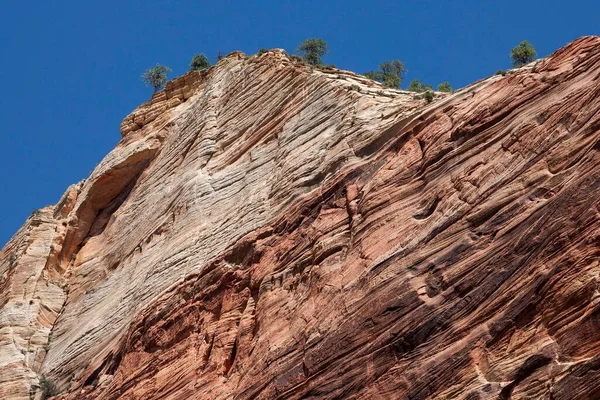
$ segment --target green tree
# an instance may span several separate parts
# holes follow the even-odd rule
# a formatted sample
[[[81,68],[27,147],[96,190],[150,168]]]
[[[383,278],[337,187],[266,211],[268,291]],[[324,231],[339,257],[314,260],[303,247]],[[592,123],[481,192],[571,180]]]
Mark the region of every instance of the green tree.
[[[413,79],[410,83],[408,88],[406,89],[409,91],[421,93],[428,91],[433,91],[433,87],[431,85],[422,83],[417,79]]]
[[[512,60],[513,67],[519,67],[529,63],[535,60],[536,54],[535,48],[530,42],[526,41],[522,41],[519,45],[512,49],[510,56],[511,56]]]
[[[415,79],[413,79],[409,84],[407,90],[413,92],[421,92],[421,84],[419,80]]]
[[[395,60],[391,61],[386,61],[382,63],[377,71],[371,71],[364,73],[364,76],[370,79],[375,80],[381,82],[385,87],[394,88],[398,88],[402,82],[405,72],[405,67],[403,63],[399,60]]]
[[[369,79],[377,81],[381,80],[380,79],[380,75],[378,72],[374,71],[367,71],[369,72],[365,72],[363,75]]]
[[[398,88],[402,82],[405,72],[405,66],[401,61],[397,60],[390,61],[386,61],[381,64],[379,68],[381,75],[382,82],[385,87]]]
[[[452,87],[451,86],[448,82],[443,82],[439,84],[437,90],[440,92],[452,93],[453,91]]]
[[[296,51],[301,54],[303,59],[310,64],[315,66],[319,66],[323,65],[322,57],[328,52],[328,48],[326,42],[319,38],[309,38],[304,41],[298,45]]]
[[[205,54],[195,54],[192,59],[190,65],[190,70],[200,70],[208,68],[212,65],[211,64]]]
[[[151,86],[155,92],[166,84],[167,78],[167,73],[172,71],[169,67],[158,64],[156,66],[145,71],[141,76],[146,85]]]

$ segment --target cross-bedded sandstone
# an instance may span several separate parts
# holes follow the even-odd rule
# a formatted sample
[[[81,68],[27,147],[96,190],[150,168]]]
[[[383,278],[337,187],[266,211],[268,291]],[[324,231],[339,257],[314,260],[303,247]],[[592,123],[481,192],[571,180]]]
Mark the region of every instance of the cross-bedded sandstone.
[[[64,214],[42,223],[68,222],[43,243],[57,242],[41,269],[65,280],[64,300],[51,323],[52,342],[41,366],[28,364],[29,371],[12,384],[35,381],[34,371],[47,376],[68,390],[61,399],[170,399],[377,398],[443,399],[595,398],[600,396],[598,284],[600,235],[600,38],[585,36],[543,60],[507,75],[490,77],[429,105],[405,92],[390,90],[347,71],[315,70],[295,63],[279,50],[248,58],[236,52],[208,71],[170,86],[174,95],[160,94],[125,120],[122,140],[77,190]],[[1,253],[4,261],[20,246],[26,225]],[[4,267],[3,286],[26,268]],[[3,338],[15,337],[13,325],[2,325]],[[13,361],[0,367],[1,377],[8,374]],[[17,298],[14,289],[8,289],[6,297]]]

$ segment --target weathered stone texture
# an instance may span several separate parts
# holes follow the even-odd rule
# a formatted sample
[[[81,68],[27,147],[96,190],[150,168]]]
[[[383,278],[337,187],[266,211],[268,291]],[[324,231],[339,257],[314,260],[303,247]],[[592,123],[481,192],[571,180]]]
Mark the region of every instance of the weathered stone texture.
[[[40,233],[27,223],[2,252],[3,289],[26,271],[48,271],[41,283],[63,278],[62,290],[43,292],[53,313],[41,322],[46,336],[52,327],[51,349],[23,368],[0,366],[0,377],[14,388],[36,384],[35,372],[46,375],[64,389],[63,399],[271,399],[275,398],[436,399],[591,399],[600,397],[599,275],[600,235],[600,37],[584,37],[534,65],[481,81],[429,105],[405,92],[390,90],[344,70],[313,70],[292,61],[280,50],[249,58],[235,52],[186,84],[185,78],[170,88],[181,95],[160,95],[127,118],[141,123],[124,122],[123,139],[69,199],[69,208],[60,217],[48,209]],[[4,290],[3,316],[13,314],[20,297],[13,287]],[[22,367],[27,363],[0,346],[0,360]],[[26,236],[37,238],[28,254],[21,242]],[[19,265],[8,268],[5,260],[15,252]],[[12,326],[34,327],[33,322],[11,322]],[[26,254],[35,255],[35,265],[26,265]]]

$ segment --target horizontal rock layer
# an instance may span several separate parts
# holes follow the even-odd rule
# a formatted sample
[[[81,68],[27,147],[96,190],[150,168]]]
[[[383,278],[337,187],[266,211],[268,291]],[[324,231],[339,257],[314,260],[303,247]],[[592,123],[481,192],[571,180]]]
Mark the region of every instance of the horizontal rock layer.
[[[4,300],[3,313],[23,316],[2,319],[1,344],[20,337],[10,354],[0,347],[0,376],[14,396],[37,382],[36,373],[54,381],[65,399],[171,399],[376,398],[555,399],[600,397],[599,306],[598,286],[600,239],[600,38],[585,36],[538,63],[479,82],[429,105],[407,93],[388,89],[344,70],[314,70],[296,63],[279,50],[248,58],[236,52],[209,69],[177,84],[182,95],[159,95],[124,120],[123,139],[84,183],[67,193],[68,205],[62,212],[48,210],[35,230],[29,221],[2,252]],[[18,303],[37,296],[23,295],[16,277],[35,270],[40,284],[62,278],[61,290],[38,296],[54,313],[39,322],[31,322],[40,311],[15,312]],[[30,336],[23,327],[51,334],[51,343],[27,358],[17,355]],[[34,262],[22,261],[36,249]]]

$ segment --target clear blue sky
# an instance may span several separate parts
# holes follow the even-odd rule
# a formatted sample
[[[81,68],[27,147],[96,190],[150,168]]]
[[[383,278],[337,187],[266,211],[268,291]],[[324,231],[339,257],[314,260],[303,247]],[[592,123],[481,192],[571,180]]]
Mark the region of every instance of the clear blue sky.
[[[600,34],[600,3],[596,1],[487,0],[339,1],[141,1],[59,1],[3,1],[0,30],[0,75],[3,91],[0,101],[1,130],[3,155],[0,159],[0,185],[3,190],[0,199],[0,247],[13,235],[33,210],[57,202],[68,185],[87,177],[96,164],[112,149],[119,139],[119,125],[122,119],[139,104],[149,98],[151,91],[140,82],[140,73],[159,62],[171,66],[174,76],[184,73],[194,52],[204,52],[214,61],[217,53],[238,50],[253,54],[260,48],[284,48],[291,52],[306,37],[321,37],[329,44],[330,52],[324,60],[341,68],[362,72],[375,68],[384,59],[401,59],[406,65],[409,73],[403,87],[413,78],[436,85],[445,79],[457,88],[510,66],[509,51],[522,40],[532,41],[541,57],[583,35]]]

